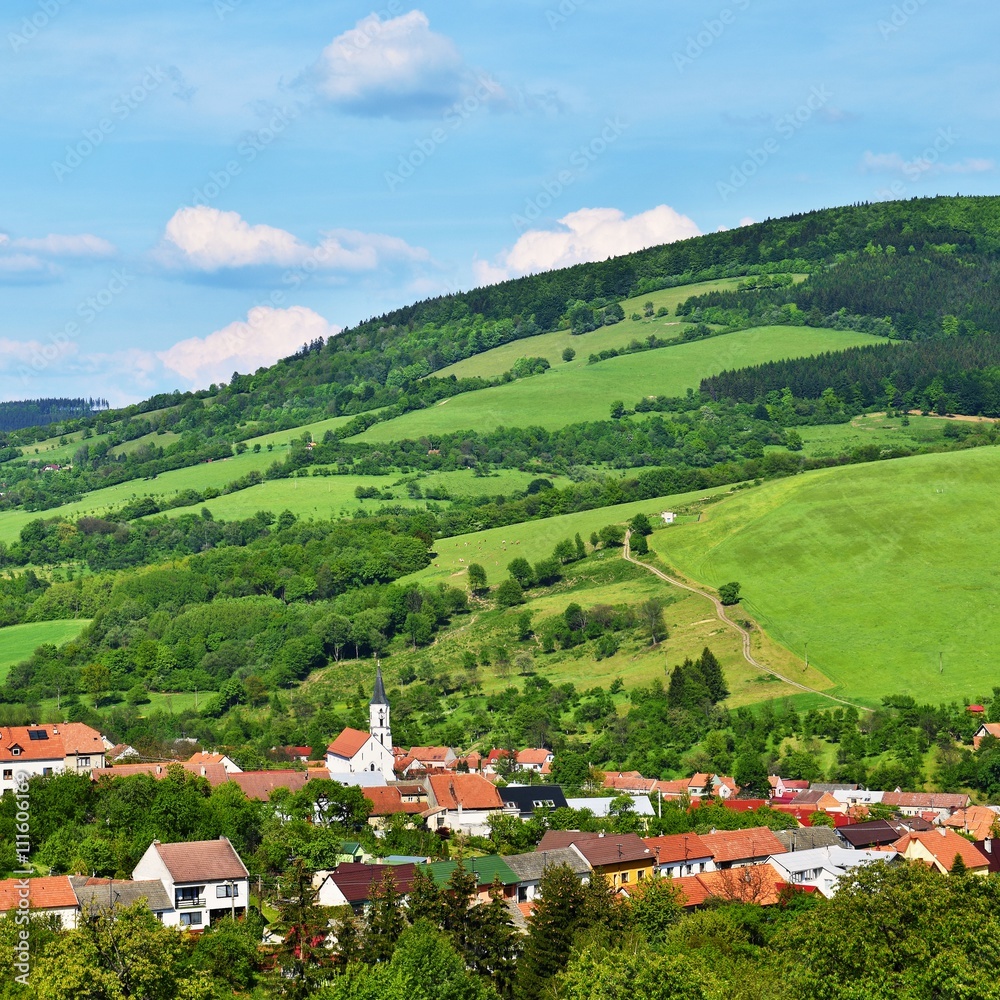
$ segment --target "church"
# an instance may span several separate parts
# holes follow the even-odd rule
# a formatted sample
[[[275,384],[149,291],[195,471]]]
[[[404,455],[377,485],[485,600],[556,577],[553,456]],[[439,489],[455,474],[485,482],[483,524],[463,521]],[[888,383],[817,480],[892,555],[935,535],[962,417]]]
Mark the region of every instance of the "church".
[[[380,773],[386,782],[394,780],[394,759],[390,720],[390,709],[379,664],[376,671],[375,685],[369,708],[369,729],[368,733],[352,728],[345,728],[327,748],[326,759],[327,768],[335,779],[337,774],[366,772]]]

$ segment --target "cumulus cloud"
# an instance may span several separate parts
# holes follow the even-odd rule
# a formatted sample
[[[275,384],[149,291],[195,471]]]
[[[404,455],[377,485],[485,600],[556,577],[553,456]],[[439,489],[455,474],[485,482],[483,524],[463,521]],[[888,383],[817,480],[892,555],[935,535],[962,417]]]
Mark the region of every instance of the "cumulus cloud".
[[[160,252],[161,259],[175,267],[208,273],[254,267],[302,268],[308,271],[372,271],[390,263],[429,261],[431,256],[425,249],[413,247],[400,238],[348,229],[335,229],[323,232],[317,245],[307,244],[285,230],[265,225],[250,225],[237,212],[221,210],[206,206],[180,208],[167,224]]]
[[[661,205],[629,218],[620,210],[612,208],[585,208],[569,214],[559,220],[558,228],[550,230],[531,230],[523,234],[512,248],[502,253],[494,263],[478,260],[473,263],[477,281],[488,284],[531,273],[565,267],[580,263],[601,260],[653,246],[701,235],[695,222],[666,205]]]
[[[462,98],[476,86],[476,74],[466,64],[451,39],[431,30],[428,17],[419,9],[383,21],[377,13],[358,21],[354,28],[340,35],[327,47],[310,75],[314,88],[320,97],[344,111],[363,116],[406,118],[431,116],[442,112]]]
[[[213,382],[228,381],[233,371],[251,372],[262,366],[267,366],[292,353],[307,342],[336,335],[341,329],[307,307],[296,306],[286,309],[261,306],[251,309],[245,321],[234,322],[202,338],[195,337],[179,342],[167,350],[156,353],[156,357],[164,367],[180,375],[198,388]]]

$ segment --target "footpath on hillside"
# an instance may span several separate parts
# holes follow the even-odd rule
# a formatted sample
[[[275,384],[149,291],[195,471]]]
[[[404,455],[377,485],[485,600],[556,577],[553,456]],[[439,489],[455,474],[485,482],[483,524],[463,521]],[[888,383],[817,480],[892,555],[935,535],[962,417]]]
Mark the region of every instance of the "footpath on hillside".
[[[646,564],[632,557],[630,549],[631,530],[627,530],[623,547],[623,555],[624,559],[646,570],[672,585],[703,597],[711,602],[719,619],[726,625],[739,632],[742,639],[743,656],[750,665],[801,691],[823,697],[835,702],[867,711],[865,707],[803,684],[787,677],[757,660],[751,652],[751,633],[736,622],[729,618],[721,601],[715,596],[707,591],[670,576],[657,568]]]

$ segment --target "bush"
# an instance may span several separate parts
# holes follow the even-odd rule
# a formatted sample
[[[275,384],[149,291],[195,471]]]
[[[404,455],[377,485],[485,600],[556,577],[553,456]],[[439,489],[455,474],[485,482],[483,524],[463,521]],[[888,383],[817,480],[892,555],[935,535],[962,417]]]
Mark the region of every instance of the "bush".
[[[512,607],[524,603],[523,589],[518,582],[512,578],[508,578],[501,583],[497,588],[495,596],[498,607],[503,608]]]
[[[730,582],[719,588],[719,596],[722,604],[726,606],[731,606],[739,603],[741,585],[737,582]]]

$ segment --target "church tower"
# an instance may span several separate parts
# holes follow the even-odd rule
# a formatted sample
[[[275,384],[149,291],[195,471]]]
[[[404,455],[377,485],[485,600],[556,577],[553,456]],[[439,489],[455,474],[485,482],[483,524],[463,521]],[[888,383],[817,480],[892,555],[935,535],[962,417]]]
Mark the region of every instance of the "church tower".
[[[391,755],[393,748],[390,721],[390,707],[385,692],[383,680],[379,663],[377,668],[374,692],[370,702],[370,733]]]

